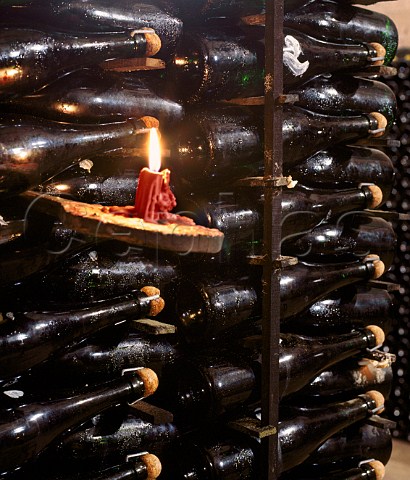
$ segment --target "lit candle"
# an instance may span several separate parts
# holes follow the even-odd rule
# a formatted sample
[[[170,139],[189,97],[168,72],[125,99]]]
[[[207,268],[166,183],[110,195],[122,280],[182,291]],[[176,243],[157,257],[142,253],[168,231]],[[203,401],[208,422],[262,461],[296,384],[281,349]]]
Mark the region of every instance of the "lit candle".
[[[140,171],[136,193],[135,206],[135,213],[137,217],[144,219],[144,221],[156,223],[161,219],[166,220],[170,211],[176,206],[176,200],[169,186],[170,178],[170,169],[165,169],[160,172],[161,162],[161,157],[158,133],[156,128],[150,129],[149,144],[149,168],[145,167]]]

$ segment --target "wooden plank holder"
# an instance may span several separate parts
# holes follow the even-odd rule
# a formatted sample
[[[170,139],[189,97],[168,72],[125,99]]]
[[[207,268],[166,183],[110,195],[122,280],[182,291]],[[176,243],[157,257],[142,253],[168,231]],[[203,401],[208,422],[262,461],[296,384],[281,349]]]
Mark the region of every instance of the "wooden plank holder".
[[[222,101],[225,103],[247,106],[259,106],[265,104],[265,97],[261,96],[262,97],[257,97],[235,98]],[[300,98],[298,94],[282,94],[278,96],[277,102],[280,104],[290,104],[297,103]]]
[[[107,211],[107,207],[96,204],[91,204],[74,201],[55,196],[47,195],[32,191],[27,191],[20,196],[28,202],[28,207],[56,217],[67,227],[82,233],[100,238],[114,239],[135,246],[142,246],[184,253],[188,252],[211,253],[217,253],[221,250],[224,237],[223,233],[216,229],[211,229],[197,225],[190,226],[175,223],[167,224],[159,224],[146,222],[139,218],[129,218],[122,215],[116,215]]]
[[[176,326],[174,325],[162,322],[152,319],[139,319],[133,321],[133,329],[140,332],[145,333],[152,335],[161,335],[176,334]]]
[[[164,69],[165,67],[165,61],[156,58],[146,57],[148,58],[142,58],[113,59],[103,61],[100,65],[101,68],[108,71],[125,72],[129,72],[142,71]]]
[[[391,283],[393,282],[388,282],[377,280],[369,280],[366,284],[371,287],[376,288],[390,292],[395,291],[399,291],[401,287],[399,284]]]
[[[128,406],[132,414],[136,414],[142,419],[150,422],[154,424],[172,423],[174,419],[173,414],[169,411],[150,404],[151,403],[141,400],[131,405]]]
[[[374,426],[378,428],[387,429],[392,429],[396,428],[397,424],[396,422],[386,418],[383,418],[377,415],[373,415],[368,419],[366,421],[367,424]]]
[[[244,417],[231,422],[228,422],[227,426],[232,429],[248,435],[254,438],[261,439],[278,434],[277,433],[277,428],[272,426],[268,426],[262,427],[259,419],[255,418]]]

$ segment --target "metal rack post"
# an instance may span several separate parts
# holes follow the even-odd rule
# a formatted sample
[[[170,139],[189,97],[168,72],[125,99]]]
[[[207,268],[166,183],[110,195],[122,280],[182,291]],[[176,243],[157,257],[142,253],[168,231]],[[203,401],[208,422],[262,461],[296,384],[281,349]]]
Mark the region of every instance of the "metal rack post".
[[[265,136],[265,182],[264,193],[265,197],[264,232],[265,258],[263,276],[263,322],[262,369],[262,410],[261,427],[273,427],[272,434],[265,437],[261,440],[262,445],[261,454],[261,478],[265,480],[276,480],[279,474],[278,453],[278,415],[279,393],[279,343],[280,321],[280,271],[277,267],[277,261],[280,256],[281,226],[281,189],[274,187],[273,178],[282,176],[282,157],[283,153],[282,136],[282,106],[279,100],[283,92],[283,0],[266,0],[265,42]]]

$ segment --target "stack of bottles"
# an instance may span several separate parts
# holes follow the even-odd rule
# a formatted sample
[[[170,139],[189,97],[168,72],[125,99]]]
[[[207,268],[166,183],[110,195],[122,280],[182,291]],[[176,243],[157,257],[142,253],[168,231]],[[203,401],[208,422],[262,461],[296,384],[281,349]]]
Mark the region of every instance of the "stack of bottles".
[[[260,421],[261,377],[262,271],[251,259],[263,254],[263,189],[246,186],[244,178],[264,175],[264,0],[148,0],[144,3],[103,0],[0,0],[0,21],[6,22],[0,35],[0,170],[0,253],[1,259],[0,290],[0,474],[6,479],[221,479],[260,479],[260,443],[237,426]],[[380,417],[392,386],[392,357],[380,350],[392,327],[393,298],[378,280],[394,262],[397,239],[391,223],[378,214],[394,188],[395,172],[390,157],[379,148],[394,124],[397,111],[395,92],[376,78],[382,64],[389,65],[397,48],[397,31],[390,18],[342,0],[285,0],[284,45],[284,90],[294,102],[283,107],[284,174],[293,179],[282,193],[282,254],[295,258],[280,274],[281,330],[279,349],[280,393],[278,448],[281,479],[382,479],[392,450],[389,424]],[[164,165],[171,170],[171,186],[178,202],[174,212],[192,217],[195,223],[224,232],[224,243],[219,254],[164,251],[126,245],[119,237],[106,241],[68,228],[50,213],[41,212],[24,192],[28,190],[87,203],[121,206],[134,204],[139,170],[146,162],[146,133],[160,125]]]
[[[393,328],[387,338],[386,349],[397,352],[397,359],[394,365],[394,383],[395,387],[388,403],[388,413],[396,421],[397,425],[393,431],[393,435],[403,439],[410,440],[409,434],[410,430],[408,400],[410,396],[409,385],[409,345],[408,336],[410,321],[409,301],[410,293],[408,281],[410,269],[408,247],[409,236],[408,221],[397,222],[396,230],[398,241],[398,251],[391,269],[387,274],[390,281],[401,284],[400,291],[396,293],[396,313]],[[386,209],[409,215],[409,186],[408,182],[409,166],[409,142],[408,138],[409,110],[409,93],[408,88],[410,75],[408,50],[399,50],[394,64],[397,69],[397,75],[386,77],[385,82],[396,94],[398,106],[398,114],[396,123],[390,134],[391,139],[400,141],[400,147],[392,147],[387,150],[394,164],[397,178],[391,197],[386,204]]]

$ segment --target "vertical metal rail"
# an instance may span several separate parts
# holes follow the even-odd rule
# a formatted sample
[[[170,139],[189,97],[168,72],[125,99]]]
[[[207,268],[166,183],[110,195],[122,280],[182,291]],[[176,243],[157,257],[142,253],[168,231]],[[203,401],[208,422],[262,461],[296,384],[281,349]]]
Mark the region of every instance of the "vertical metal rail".
[[[280,273],[276,261],[280,255],[281,225],[281,188],[273,188],[273,178],[282,176],[282,158],[283,154],[282,135],[282,107],[278,99],[283,92],[283,0],[266,0],[265,42],[265,165],[265,188],[264,235],[265,257],[263,276],[264,287],[263,292],[262,397],[262,428],[270,426],[276,427],[276,434],[265,437],[261,442],[261,480],[276,480],[279,475],[278,435],[279,373],[280,294]]]

